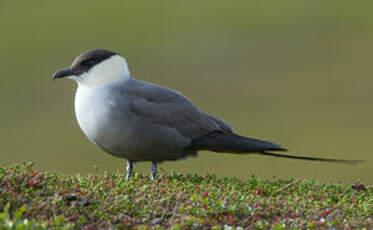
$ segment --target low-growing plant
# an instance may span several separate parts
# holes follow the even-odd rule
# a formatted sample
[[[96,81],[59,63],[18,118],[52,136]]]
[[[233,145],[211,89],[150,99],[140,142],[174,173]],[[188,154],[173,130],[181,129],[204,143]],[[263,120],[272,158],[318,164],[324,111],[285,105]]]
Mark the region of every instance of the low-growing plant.
[[[232,177],[220,178],[213,176],[184,175],[172,172],[168,175],[160,175],[160,179],[152,181],[145,175],[135,174],[130,181],[125,181],[125,175],[118,173],[99,173],[67,175],[37,171],[31,163],[23,163],[0,168],[0,229],[83,229],[87,230],[102,229],[271,229],[275,230],[286,229],[373,229],[373,188],[360,182],[352,184],[324,182],[312,179],[280,179],[264,180],[253,177],[246,180],[241,180]]]

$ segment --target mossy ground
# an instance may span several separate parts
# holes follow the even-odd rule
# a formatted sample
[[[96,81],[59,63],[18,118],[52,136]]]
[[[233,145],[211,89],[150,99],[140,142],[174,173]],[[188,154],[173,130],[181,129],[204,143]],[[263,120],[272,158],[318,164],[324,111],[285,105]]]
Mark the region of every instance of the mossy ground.
[[[203,176],[178,174],[160,175],[158,180],[150,181],[148,175],[135,174],[131,181],[125,181],[125,175],[118,173],[101,173],[69,175],[63,175],[35,170],[32,163],[22,163],[0,168],[0,229],[134,229],[268,229],[373,229],[373,187],[359,182],[353,184],[331,183],[309,179],[305,180],[301,179],[279,180],[281,179],[264,180],[253,177],[245,180],[230,177],[220,178],[210,175]]]

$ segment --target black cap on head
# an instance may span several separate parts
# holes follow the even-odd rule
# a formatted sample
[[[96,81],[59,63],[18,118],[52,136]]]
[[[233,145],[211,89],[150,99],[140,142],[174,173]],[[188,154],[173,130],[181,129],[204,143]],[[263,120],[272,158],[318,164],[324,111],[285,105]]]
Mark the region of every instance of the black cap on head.
[[[93,49],[95,50],[91,50],[84,52],[77,57],[76,57],[71,66],[72,70],[77,73],[81,73],[86,72],[91,68],[97,64],[111,57],[112,56],[116,55],[116,53],[108,50],[100,49]]]
[[[96,49],[92,50],[86,51],[76,57],[72,64],[70,68],[66,68],[58,71],[54,74],[53,79],[60,78],[73,75],[78,76],[83,73],[88,71],[90,69],[96,65],[109,58],[117,54],[117,53],[108,50],[100,49]]]

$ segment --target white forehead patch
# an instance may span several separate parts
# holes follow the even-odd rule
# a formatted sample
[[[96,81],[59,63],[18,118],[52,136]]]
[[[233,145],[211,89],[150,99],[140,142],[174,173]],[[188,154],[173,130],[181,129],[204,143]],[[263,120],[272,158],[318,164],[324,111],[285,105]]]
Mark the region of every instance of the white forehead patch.
[[[120,80],[124,80],[129,79],[130,75],[126,59],[119,55],[115,55],[107,59],[96,65],[87,72],[82,74],[78,77],[69,78],[76,81],[80,85],[87,86],[110,82]]]

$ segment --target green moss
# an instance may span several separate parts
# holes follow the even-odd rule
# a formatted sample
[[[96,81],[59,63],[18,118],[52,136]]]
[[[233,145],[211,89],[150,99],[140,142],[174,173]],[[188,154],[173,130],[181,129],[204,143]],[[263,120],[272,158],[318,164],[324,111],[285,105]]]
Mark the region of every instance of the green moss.
[[[36,171],[31,163],[24,163],[0,168],[0,229],[97,229],[101,228],[128,229],[135,227],[139,229],[199,229],[203,228],[210,229],[287,229],[346,228],[372,228],[373,187],[357,182],[352,185],[341,183],[334,184],[313,180],[262,180],[254,177],[246,180],[239,180],[235,178],[219,178],[209,175],[204,176],[190,175],[184,176],[174,172],[169,175],[161,175],[158,181],[150,181],[148,176],[138,175],[134,176],[131,181],[125,181],[125,175],[104,173],[65,175]]]

